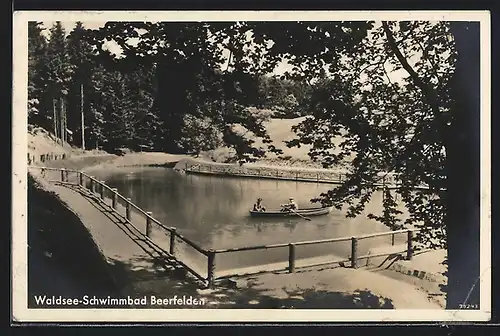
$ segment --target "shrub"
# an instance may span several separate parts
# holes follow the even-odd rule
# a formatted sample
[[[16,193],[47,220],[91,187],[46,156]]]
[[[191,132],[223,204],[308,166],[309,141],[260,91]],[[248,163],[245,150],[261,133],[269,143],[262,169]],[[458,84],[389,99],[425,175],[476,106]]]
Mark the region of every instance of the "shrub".
[[[189,154],[198,154],[203,151],[207,151],[212,150],[222,145],[222,134],[216,127],[212,125],[212,121],[208,117],[201,118],[191,115],[186,115],[183,121],[182,132],[182,136],[180,140],[178,140],[177,145],[185,152]]]

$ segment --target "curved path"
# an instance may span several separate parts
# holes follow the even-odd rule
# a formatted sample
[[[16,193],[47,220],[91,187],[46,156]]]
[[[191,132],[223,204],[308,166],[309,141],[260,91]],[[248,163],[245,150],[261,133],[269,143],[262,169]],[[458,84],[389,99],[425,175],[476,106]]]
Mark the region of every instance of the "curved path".
[[[333,268],[321,270],[317,269],[289,274],[264,274],[244,277],[236,281],[240,284],[239,289],[218,288],[210,290],[200,290],[195,283],[183,280],[182,275],[174,261],[150,244],[130,225],[123,223],[122,219],[99,201],[97,196],[86,197],[74,187],[49,184],[45,187],[56,193],[67,206],[78,215],[107,260],[110,270],[123,295],[155,295],[164,297],[172,295],[195,295],[205,297],[210,307],[243,308],[331,308],[364,308],[441,309],[438,305],[429,301],[425,293],[414,286],[364,269]]]

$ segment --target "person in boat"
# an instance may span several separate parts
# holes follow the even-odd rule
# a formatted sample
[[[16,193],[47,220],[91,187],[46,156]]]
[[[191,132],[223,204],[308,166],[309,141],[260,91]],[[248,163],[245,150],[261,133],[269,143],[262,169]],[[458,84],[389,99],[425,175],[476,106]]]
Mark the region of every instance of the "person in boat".
[[[298,210],[298,206],[293,197],[290,197],[289,200],[290,201],[286,204],[282,204],[281,207],[282,209],[280,210],[287,212],[285,211]]]
[[[263,212],[267,210],[266,209],[263,205],[262,200],[262,198],[258,198],[256,202],[253,207],[253,211]]]

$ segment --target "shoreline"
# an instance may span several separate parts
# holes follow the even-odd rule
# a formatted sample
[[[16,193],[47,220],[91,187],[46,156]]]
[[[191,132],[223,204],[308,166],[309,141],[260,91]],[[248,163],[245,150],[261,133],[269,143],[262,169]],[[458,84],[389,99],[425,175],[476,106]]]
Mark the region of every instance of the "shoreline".
[[[227,167],[239,169],[249,169],[253,170],[264,169],[277,170],[285,172],[300,172],[323,173],[346,173],[345,169],[342,170],[338,169],[314,168],[306,166],[289,166],[268,164],[265,160],[252,163],[247,163],[240,165],[237,163],[226,163],[216,162],[203,158],[197,158],[189,155],[179,154],[172,154],[160,152],[138,152],[134,153],[128,153],[122,156],[115,156],[115,159],[108,162],[104,162],[84,168],[88,170],[130,167],[161,167],[174,168],[178,170],[183,170],[187,164],[191,166],[196,165],[202,165],[208,167]]]
[[[210,161],[205,158],[198,158],[188,155],[157,152],[140,152],[128,153],[122,156],[111,154],[91,152],[68,156],[64,159],[35,162],[34,165],[55,168],[63,168],[79,170],[89,173],[96,172],[110,174],[117,170],[125,168],[169,168],[193,174],[208,174],[223,177],[239,177],[272,179],[289,181],[323,183],[339,183],[346,170],[336,169],[314,168],[306,166],[289,166],[268,164],[265,160],[241,165],[236,163],[223,163]],[[202,172],[192,171],[186,172],[185,167],[202,167]]]
[[[127,167],[154,167],[177,166],[187,162],[194,162],[207,165],[223,167],[241,167],[237,164],[231,164],[212,162],[203,159],[190,157],[183,155],[176,155],[164,153],[153,153],[144,152],[140,153],[130,153],[123,156],[118,156],[109,154],[87,155],[74,155],[62,160],[46,162],[46,165],[55,168],[68,168],[90,172],[97,170],[109,171],[112,174],[113,169]],[[244,165],[245,168],[251,167],[258,169],[281,169],[288,171],[323,171],[318,169],[304,167],[289,167],[271,166],[259,162]],[[276,286],[280,283],[280,279],[290,278],[291,275],[281,274],[272,274],[267,275],[257,275],[258,278],[266,279],[265,286],[269,288]],[[329,270],[327,278],[335,279],[345,272],[349,272],[353,276],[359,273],[359,277],[375,273],[367,269],[358,272],[342,269]],[[396,279],[390,274],[395,273],[401,274],[394,270],[386,270],[385,273],[391,272],[388,274],[380,274],[379,280],[388,282],[395,281],[410,285],[408,282],[401,279]],[[323,270],[311,270],[310,272],[319,275],[324,274]],[[246,287],[238,288],[238,292],[242,293],[246,291]],[[301,278],[308,277],[306,274],[294,276]],[[86,219],[83,214],[80,219],[84,223]],[[381,290],[385,291],[385,285],[380,284]],[[346,290],[346,293],[355,290],[353,289]],[[311,283],[310,287],[314,288],[314,283]],[[219,290],[225,291],[222,286]],[[253,300],[250,296],[247,300]],[[370,288],[367,283],[367,288]]]

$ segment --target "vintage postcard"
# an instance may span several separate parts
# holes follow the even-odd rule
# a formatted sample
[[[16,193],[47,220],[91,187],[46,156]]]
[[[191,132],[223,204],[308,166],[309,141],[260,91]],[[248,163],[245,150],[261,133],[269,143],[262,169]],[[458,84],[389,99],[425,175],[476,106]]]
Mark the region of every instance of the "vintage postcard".
[[[43,12],[14,12],[13,61],[13,134],[12,310],[13,322],[299,322],[421,321],[446,323],[490,320],[490,17],[488,11],[454,12],[287,11]]]

